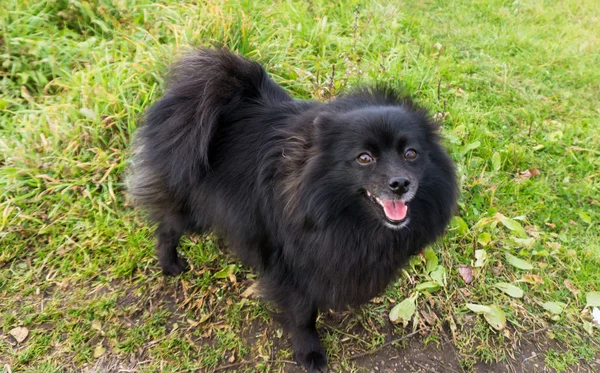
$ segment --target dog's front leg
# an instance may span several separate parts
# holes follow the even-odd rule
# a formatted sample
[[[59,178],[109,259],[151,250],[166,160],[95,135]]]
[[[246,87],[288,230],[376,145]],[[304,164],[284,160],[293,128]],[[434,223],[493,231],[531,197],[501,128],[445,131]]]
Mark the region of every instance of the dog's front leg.
[[[320,341],[316,326],[316,320],[318,311],[315,306],[308,306],[299,303],[292,306],[291,309],[285,310],[285,315],[288,320],[288,326],[291,333],[292,345],[295,359],[311,373],[327,372],[327,361],[324,349]]]

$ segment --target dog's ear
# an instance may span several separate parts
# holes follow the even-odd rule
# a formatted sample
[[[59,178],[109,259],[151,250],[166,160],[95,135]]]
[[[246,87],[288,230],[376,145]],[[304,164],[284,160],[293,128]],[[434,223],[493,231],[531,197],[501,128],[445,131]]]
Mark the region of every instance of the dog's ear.
[[[335,118],[335,114],[330,112],[322,112],[317,115],[313,121],[313,125],[318,129],[323,128],[330,126],[332,122],[333,123]]]
[[[313,121],[314,139],[324,139],[331,138],[330,134],[334,131],[336,126],[333,125],[336,119],[334,113],[324,112],[326,113],[319,113]]]

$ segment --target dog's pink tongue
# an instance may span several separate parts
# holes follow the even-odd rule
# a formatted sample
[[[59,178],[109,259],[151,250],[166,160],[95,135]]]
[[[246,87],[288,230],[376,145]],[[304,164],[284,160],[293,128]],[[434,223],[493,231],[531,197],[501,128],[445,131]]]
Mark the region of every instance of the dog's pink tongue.
[[[406,217],[407,210],[407,206],[402,201],[382,200],[383,205],[385,214],[389,220],[399,221],[402,220]]]

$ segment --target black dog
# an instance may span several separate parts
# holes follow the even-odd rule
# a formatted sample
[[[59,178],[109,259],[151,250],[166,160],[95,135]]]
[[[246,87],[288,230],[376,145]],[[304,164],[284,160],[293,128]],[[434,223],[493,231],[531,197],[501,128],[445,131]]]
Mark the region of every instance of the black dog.
[[[181,60],[171,69],[168,92],[147,113],[145,124],[137,134],[129,191],[157,224],[157,252],[162,271],[168,275],[177,275],[186,269],[186,262],[176,252],[179,239],[186,232],[213,232],[222,237],[241,260],[261,273],[261,296],[279,306],[284,324],[290,332],[296,360],[311,372],[326,371],[326,357],[315,326],[318,309],[339,309],[364,303],[385,289],[408,257],[420,251],[442,234],[455,208],[457,187],[453,163],[440,144],[436,126],[422,109],[390,88],[362,89],[328,103],[295,100],[269,78],[262,66],[224,50],[201,49]]]

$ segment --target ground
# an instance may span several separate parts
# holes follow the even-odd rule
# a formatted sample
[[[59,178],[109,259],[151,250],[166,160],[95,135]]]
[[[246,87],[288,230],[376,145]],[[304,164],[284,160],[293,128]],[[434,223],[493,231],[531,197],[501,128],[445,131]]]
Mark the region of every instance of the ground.
[[[0,341],[0,365],[4,372],[30,371],[139,372],[233,371],[302,372],[294,364],[287,336],[272,319],[273,309],[248,291],[257,278],[211,236],[186,236],[181,249],[192,271],[172,279],[161,276],[153,250],[153,228],[129,201],[124,183],[131,140],[145,109],[162,94],[165,66],[190,45],[224,45],[264,64],[274,79],[298,98],[327,100],[350,88],[379,81],[401,84],[440,121],[445,143],[457,165],[461,190],[460,207],[445,237],[421,255],[414,257],[386,292],[362,307],[341,313],[324,312],[317,321],[333,371],[356,372],[534,372],[559,371],[592,372],[600,370],[600,328],[592,313],[600,304],[600,104],[599,2],[586,0],[548,1],[337,1],[210,1],[196,2],[132,0],[99,1],[59,0],[26,1],[6,0],[0,6]]]

